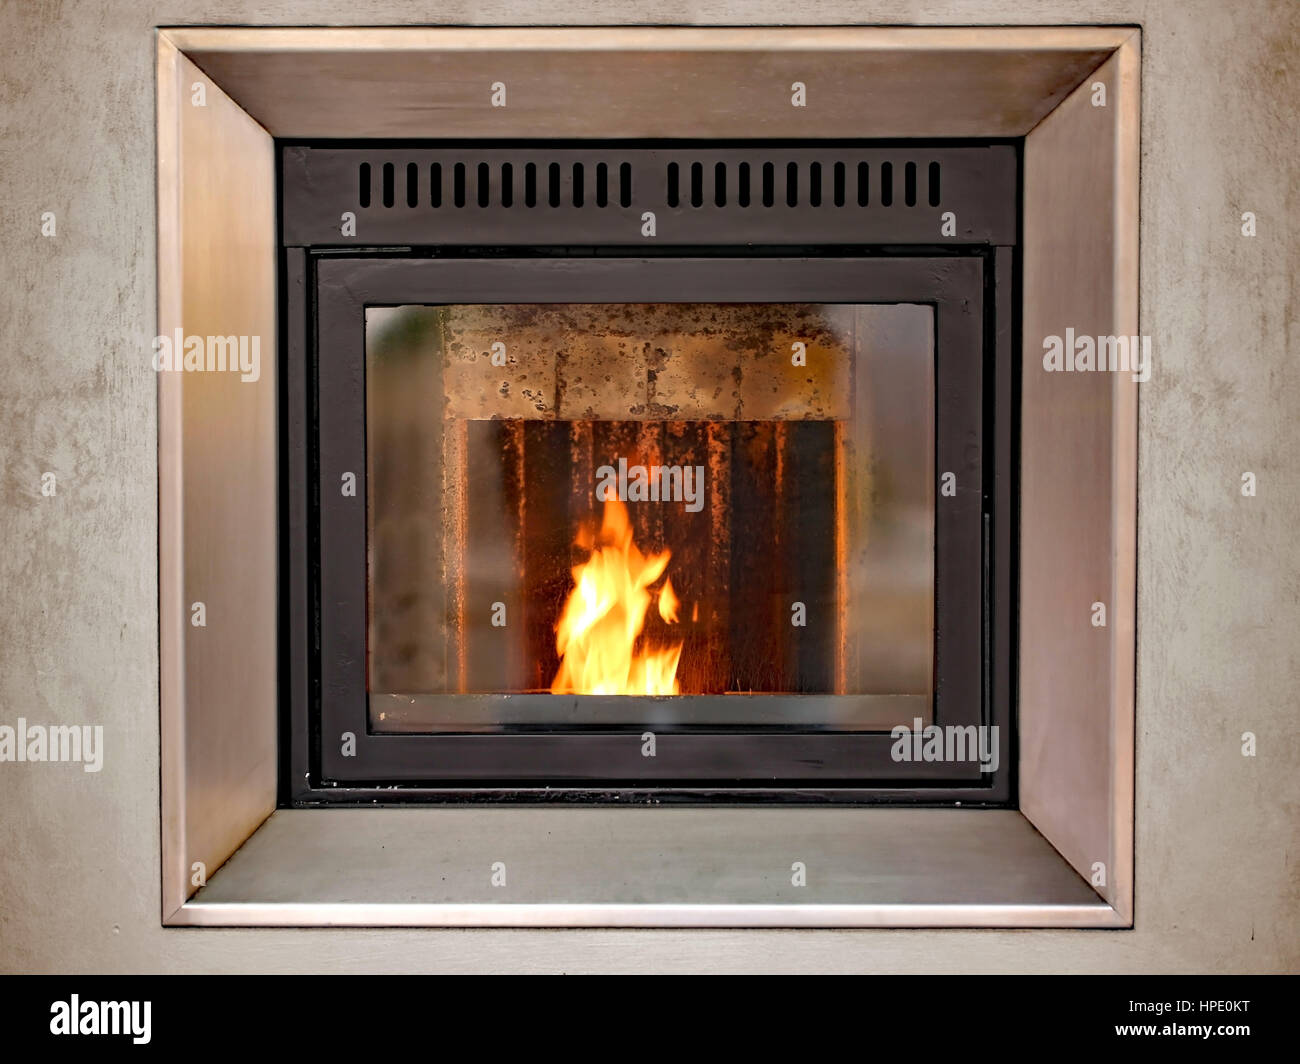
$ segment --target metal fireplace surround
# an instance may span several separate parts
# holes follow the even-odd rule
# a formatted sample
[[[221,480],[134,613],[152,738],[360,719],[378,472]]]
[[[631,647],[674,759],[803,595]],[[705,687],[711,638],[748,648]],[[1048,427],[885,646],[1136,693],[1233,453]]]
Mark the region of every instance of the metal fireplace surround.
[[[804,142],[728,144],[713,143],[287,144],[280,148],[285,337],[283,602],[289,684],[281,800],[293,805],[434,800],[830,801],[1005,805],[1014,799],[1012,662],[1015,498],[1011,342],[1019,155],[1012,143]],[[657,756],[641,754],[648,724],[560,729],[515,725],[491,733],[399,734],[372,730],[367,702],[365,312],[367,307],[421,303],[924,303],[934,311],[935,477],[955,472],[958,491],[934,505],[934,725],[997,728],[998,766],[991,773],[976,761],[897,761],[890,732],[816,729],[796,725],[656,728]],[[488,696],[536,703],[538,718],[565,695]],[[356,471],[355,497],[338,491],[341,471]],[[762,695],[778,718],[781,703],[799,695]]]
[[[930,808],[902,803],[672,802],[591,802],[579,807],[475,801],[297,809],[286,795],[307,777],[310,745],[284,752],[292,738],[283,705],[306,706],[307,659],[286,653],[287,588],[302,593],[312,572],[284,543],[308,519],[310,496],[287,495],[286,417],[306,422],[306,382],[287,379],[288,360],[264,358],[255,383],[212,373],[158,374],[160,921],[171,927],[1133,927],[1138,385],[1125,374],[1041,373],[1043,339],[1070,327],[1093,336],[1138,334],[1141,32],[1137,26],[1026,27],[160,27],[157,37],[157,335],[239,335],[306,344],[311,289],[287,286],[287,262],[323,264],[368,249],[488,245],[505,259],[525,257],[506,239],[409,236],[409,218],[433,214],[446,226],[479,215],[477,168],[464,172],[466,207],[446,210],[397,207],[406,190],[395,166],[392,208],[384,208],[384,172],[372,170],[372,206],[361,208],[357,172],[337,209],[356,214],[357,237],[344,238],[333,215],[287,241],[281,152],[291,146],[354,147],[567,144],[652,147],[677,137],[724,150],[768,144],[982,147],[1015,144],[1020,192],[1013,251],[971,250],[971,210],[955,209],[958,238],[917,229],[899,255],[871,231],[852,239],[837,229],[850,213],[862,224],[891,215],[933,226],[927,158],[917,158],[914,208],[895,154],[891,207],[850,212],[834,206],[836,173],[822,168],[822,205],[804,203],[809,174],[799,173],[795,209],[786,206],[780,166],[773,168],[773,203],[748,215],[824,212],[837,232],[806,245],[777,245],[774,256],[807,258],[816,247],[866,267],[917,254],[994,274],[998,339],[1016,317],[1011,337],[1015,455],[1015,571],[1010,655],[1015,714],[1014,801],[1003,808]],[[678,207],[667,206],[666,173],[633,188],[659,217],[654,247],[638,230],[604,233],[600,257],[647,259],[743,246],[747,263],[774,252],[761,234],[702,238],[711,178],[702,167],[697,209],[694,167],[679,168]],[[582,209],[587,218],[639,220],[639,212],[609,209],[615,175],[606,167],[606,208]],[[549,168],[527,215],[559,219],[569,208],[549,207]],[[953,161],[941,168],[941,206],[962,193]],[[492,106],[494,80],[508,81],[509,107]],[[1106,628],[1089,623],[1096,600],[1108,602]],[[597,174],[584,172],[584,204],[597,195]],[[807,84],[807,107],[792,106],[793,84]],[[207,627],[192,625],[194,603],[206,603]],[[845,168],[845,199],[855,203],[854,172]],[[544,233],[522,247],[560,247]],[[1015,261],[1014,285],[1003,284],[1005,259]]]

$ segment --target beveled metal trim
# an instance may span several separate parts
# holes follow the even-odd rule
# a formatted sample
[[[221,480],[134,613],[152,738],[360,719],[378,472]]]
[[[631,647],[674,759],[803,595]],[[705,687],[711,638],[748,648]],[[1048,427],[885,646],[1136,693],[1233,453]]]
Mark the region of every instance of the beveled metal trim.
[[[1016,137],[1026,134],[1134,31],[1132,27],[746,27],[174,28],[163,31],[274,136],[289,138],[800,138]],[[492,86],[499,81],[508,87],[507,107],[491,106]],[[791,105],[795,82],[807,86],[807,106]]]
[[[773,809],[634,807],[603,806],[580,809],[455,807],[278,811],[191,902],[172,915],[171,923],[212,926],[311,926],[670,927],[1117,927],[1124,922],[1016,811],[932,810],[891,808]]]
[[[1026,138],[1022,408],[1020,625],[1021,807],[1080,873],[1092,877],[1104,865],[1102,892],[1122,913],[1131,914],[1133,901],[1134,731],[1136,631],[1137,411],[1139,386],[1128,372],[1045,372],[1043,338],[1072,330],[1079,335],[1138,337],[1139,44],[1134,37]],[[1107,604],[1106,626],[1092,627],[1092,602]],[[1093,83],[1107,86],[1107,106],[1094,106]]]
[[[890,50],[907,52],[921,50],[945,53],[977,50],[1000,54],[1025,51],[1066,52],[1077,49],[1114,51],[1132,36],[1136,27],[1123,25],[1033,26],[788,26],[776,27],[752,26],[470,27],[263,27],[173,26],[160,28],[182,52],[201,54],[210,52],[259,54],[418,51],[452,50],[474,52],[499,50],[517,52],[657,51],[708,52],[798,51],[825,52]]]
[[[196,337],[212,352],[211,338],[244,338],[248,352],[257,341],[258,373],[245,380],[229,370],[169,368],[158,372],[159,637],[163,908],[166,913],[196,889],[197,872],[213,872],[274,809],[276,792],[277,608],[276,417],[277,331],[274,145],[269,135],[215,85],[206,85],[205,106],[192,106],[192,85],[204,77],[161,33],[158,42],[158,338]],[[191,624],[194,603],[203,603],[205,625]]]
[[[582,905],[548,904],[531,905],[305,904],[186,902],[168,922],[172,926],[209,927],[423,927],[464,928],[647,928],[844,929],[897,928],[1118,929],[1130,926],[1128,920],[1100,899],[1095,905],[837,905]]]

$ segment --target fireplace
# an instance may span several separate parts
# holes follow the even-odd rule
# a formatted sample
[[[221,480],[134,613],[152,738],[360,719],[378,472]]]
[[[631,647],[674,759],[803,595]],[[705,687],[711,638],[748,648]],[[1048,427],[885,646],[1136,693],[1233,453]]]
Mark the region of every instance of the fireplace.
[[[1012,799],[1013,398],[1010,346],[1018,157],[1010,145],[804,143],[763,145],[284,145],[282,152],[286,342],[286,647],[290,665],[288,800],[297,803],[462,799],[837,801],[1004,804]],[[923,737],[956,733],[972,756],[929,756]]]
[[[160,29],[158,34],[158,335],[261,336],[262,374],[253,382],[213,373],[158,374],[162,916],[165,924],[603,926],[1131,926],[1137,385],[1126,375],[1041,373],[1042,338],[1065,333],[1136,335],[1140,33],[1135,27],[722,29]],[[370,471],[369,431],[396,431],[416,393],[389,396],[385,430],[367,421],[368,362],[402,346],[381,320],[485,308],[667,305],[929,310],[934,403],[931,720],[951,734],[965,718],[1000,730],[995,774],[955,759],[894,759],[888,730],[862,722],[899,690],[740,690],[662,695],[553,694],[548,686],[450,690],[423,674],[373,683],[371,654],[399,656],[405,625],[374,615],[370,585],[405,548],[426,574],[440,572],[440,527],[411,538],[369,532],[370,504],[415,507]],[[676,625],[647,604],[643,637],[684,643],[675,678],[685,681],[692,600],[675,567],[686,548],[669,540],[670,560],[647,594],[674,582]],[[426,701],[414,730],[377,730],[370,703],[388,694]],[[853,698],[859,726],[807,724],[797,712],[827,698]],[[484,418],[457,417],[392,454],[437,453]],[[570,572],[592,555],[577,540],[605,501],[567,508]],[[645,558],[666,546],[635,526],[645,501],[626,501],[635,546]],[[684,722],[737,699],[737,725]],[[509,107],[493,107],[484,80],[509,70]],[[524,725],[506,721],[507,703],[549,698]],[[805,109],[786,91],[817,70]],[[506,604],[505,634],[517,639],[515,604]],[[532,497],[529,519],[560,513]],[[608,315],[583,329],[615,331]]]

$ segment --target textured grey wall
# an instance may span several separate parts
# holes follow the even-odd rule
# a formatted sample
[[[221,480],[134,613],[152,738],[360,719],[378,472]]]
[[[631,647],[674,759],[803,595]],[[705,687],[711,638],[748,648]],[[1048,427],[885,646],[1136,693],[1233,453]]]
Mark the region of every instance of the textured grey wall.
[[[1293,363],[1297,332],[1300,7],[1292,1],[1048,0],[1027,11],[1023,0],[807,2],[797,12],[804,23],[1140,23],[1143,27],[1142,329],[1153,336],[1155,369],[1141,396],[1136,930],[1128,932],[163,931],[159,919],[155,387],[147,343],[154,331],[154,25],[194,24],[782,23],[796,10],[784,1],[405,4],[380,0],[304,0],[39,3],[7,0],[0,9],[0,169],[3,282],[0,286],[0,721],[103,723],[107,762],[98,775],[67,765],[0,764],[0,970],[730,970],[874,971],[1297,970],[1300,966],[1300,716],[1299,371]],[[1258,497],[1242,498],[1239,479],[1247,469],[1259,477]],[[57,212],[57,237],[40,237],[41,212]],[[1257,213],[1258,236],[1240,236],[1240,214]],[[1241,757],[1240,734],[1258,735],[1258,757]],[[57,474],[57,496],[40,494],[44,471]]]

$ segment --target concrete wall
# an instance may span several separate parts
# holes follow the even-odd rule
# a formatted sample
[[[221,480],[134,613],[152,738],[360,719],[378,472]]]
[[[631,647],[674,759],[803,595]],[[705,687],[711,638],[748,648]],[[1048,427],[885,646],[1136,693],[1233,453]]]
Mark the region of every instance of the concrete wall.
[[[590,2],[409,4],[382,0],[8,2],[0,10],[0,365],[0,721],[103,723],[108,749],[98,775],[67,765],[0,764],[0,969],[11,971],[554,970],[1044,971],[1300,969],[1300,710],[1300,489],[1300,370],[1295,365],[1297,326],[1300,5],[1269,0],[1049,0],[1029,8],[1021,0],[828,2]],[[1128,932],[163,931],[159,918],[155,385],[148,342],[154,331],[154,26],[162,24],[779,23],[795,12],[807,23],[1140,23],[1143,27],[1142,329],[1153,336],[1155,369],[1141,396],[1136,930]],[[57,213],[57,237],[41,238],[41,212]],[[1241,732],[1258,735],[1258,757],[1241,757]],[[1242,472],[1258,475],[1258,497],[1240,495]],[[1258,236],[1239,235],[1245,210],[1257,213]],[[40,494],[45,471],[58,476],[54,497]]]

